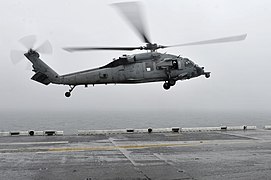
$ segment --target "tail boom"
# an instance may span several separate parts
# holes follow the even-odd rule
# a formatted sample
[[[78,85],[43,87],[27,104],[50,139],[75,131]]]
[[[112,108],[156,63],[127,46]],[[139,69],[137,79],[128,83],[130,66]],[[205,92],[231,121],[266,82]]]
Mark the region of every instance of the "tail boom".
[[[59,75],[51,68],[39,58],[39,54],[35,51],[30,49],[27,53],[24,54],[27,59],[32,63],[33,70],[35,73],[35,74],[31,79],[40,83],[47,85],[51,83],[59,84],[60,82]]]

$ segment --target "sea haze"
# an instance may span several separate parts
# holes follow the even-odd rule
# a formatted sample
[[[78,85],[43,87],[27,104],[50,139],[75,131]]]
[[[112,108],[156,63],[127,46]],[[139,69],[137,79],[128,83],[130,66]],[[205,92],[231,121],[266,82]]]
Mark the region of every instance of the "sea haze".
[[[256,125],[259,129],[266,125],[270,124],[271,112],[256,112],[248,111],[250,112],[240,111],[213,111],[207,110],[195,111],[183,110],[184,111],[177,110],[166,110],[160,109],[158,110],[101,110],[79,111],[35,111],[31,112],[27,111],[7,111],[1,112],[0,121],[0,131],[25,130],[63,130],[65,134],[75,134],[77,130],[88,129],[108,129],[131,128],[146,128],[150,127],[157,128],[178,126],[176,127],[202,127],[228,125]]]

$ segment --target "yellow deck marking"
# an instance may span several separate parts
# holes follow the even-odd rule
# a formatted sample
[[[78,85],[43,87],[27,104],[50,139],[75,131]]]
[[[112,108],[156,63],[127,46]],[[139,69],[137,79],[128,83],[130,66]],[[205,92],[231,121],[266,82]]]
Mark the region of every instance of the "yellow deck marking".
[[[68,147],[50,148],[27,148],[9,149],[0,149],[0,153],[9,153],[32,152],[41,153],[52,152],[63,152],[82,151],[87,151],[112,150],[116,150],[121,148],[124,149],[136,149],[151,148],[168,147],[187,146],[193,146],[200,145],[200,143],[180,144],[172,144],[168,143],[170,144],[154,144],[136,145],[130,145],[114,146],[110,146],[92,147]]]
[[[136,149],[151,148],[166,147],[183,146],[191,146],[200,145],[198,144],[147,144],[145,145],[129,145],[117,146],[113,146],[95,147],[70,147],[56,148],[52,148],[48,149],[49,152],[62,151],[66,152],[67,151],[87,151],[104,150],[115,150],[120,148],[127,149]]]

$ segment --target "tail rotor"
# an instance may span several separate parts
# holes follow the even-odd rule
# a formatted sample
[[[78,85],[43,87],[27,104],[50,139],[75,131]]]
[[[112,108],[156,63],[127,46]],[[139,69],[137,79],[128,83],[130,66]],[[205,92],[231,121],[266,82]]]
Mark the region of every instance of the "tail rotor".
[[[13,64],[17,64],[24,59],[24,55],[25,53],[29,53],[30,51],[34,52],[33,51],[44,54],[52,54],[53,52],[52,46],[50,42],[47,40],[37,47],[35,45],[37,42],[37,37],[34,35],[30,35],[22,38],[18,41],[23,47],[23,50],[11,50],[10,55],[11,60]],[[31,65],[27,65],[27,70],[31,69]]]

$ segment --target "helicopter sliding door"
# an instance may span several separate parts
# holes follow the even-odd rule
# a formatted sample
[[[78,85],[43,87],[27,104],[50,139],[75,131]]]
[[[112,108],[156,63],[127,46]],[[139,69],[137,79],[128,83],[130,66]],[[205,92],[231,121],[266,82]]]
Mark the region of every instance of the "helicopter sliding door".
[[[161,76],[165,76],[163,72],[162,74],[160,70],[157,70],[155,63],[156,62],[150,61],[148,62],[144,62],[144,78],[147,82],[149,81],[153,81],[162,80],[160,79],[164,77]]]
[[[154,70],[154,66],[153,61],[149,61],[151,62],[145,62],[145,69],[144,74],[149,74],[146,72],[150,72]]]
[[[135,82],[140,81],[144,78],[143,73],[143,63],[131,63],[133,64],[128,64],[123,67],[125,67],[124,71],[125,69],[125,76],[126,80],[130,82],[135,81]]]

